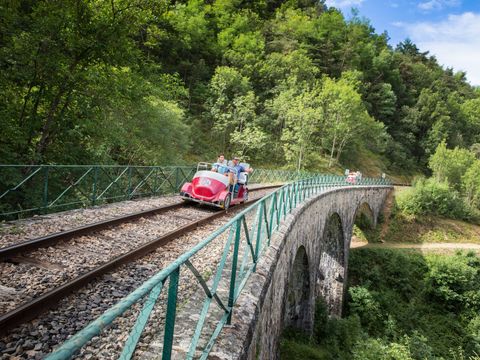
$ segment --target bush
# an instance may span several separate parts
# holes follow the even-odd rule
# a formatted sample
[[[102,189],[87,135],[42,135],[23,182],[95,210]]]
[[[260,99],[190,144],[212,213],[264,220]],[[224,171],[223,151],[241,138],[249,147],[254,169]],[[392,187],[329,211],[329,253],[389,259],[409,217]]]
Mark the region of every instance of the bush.
[[[479,258],[472,254],[465,255],[460,253],[450,257],[438,256],[428,258],[429,267],[429,271],[426,275],[427,292],[433,296],[439,303],[444,305],[448,310],[457,311],[471,310],[475,313],[480,310],[480,304],[478,290],[480,283],[480,269]]]
[[[399,197],[398,202],[399,206],[405,213],[413,215],[438,215],[456,219],[471,220],[472,216],[471,212],[455,189],[450,188],[447,182],[441,182],[431,178],[429,179],[421,179],[416,182],[413,189],[402,197]]]
[[[364,336],[359,318],[356,314],[342,319],[334,318],[329,318],[326,306],[324,301],[320,299],[316,304],[314,331],[314,341],[331,356],[327,359],[347,359],[351,358],[351,350],[358,341]]]
[[[414,360],[411,355],[409,350],[407,346],[403,344],[393,343],[388,344],[384,344],[381,340],[377,339],[368,339],[368,340],[357,343],[354,350],[354,360]]]
[[[465,173],[462,178],[462,183],[466,198],[468,204],[480,210],[480,160],[476,160],[472,166]]]
[[[375,332],[380,326],[382,315],[380,310],[380,306],[374,297],[367,288],[359,286],[354,286],[349,288],[349,293],[351,300],[349,303],[349,309],[351,313],[358,315],[364,328],[368,329],[369,333]]]
[[[446,181],[454,188],[460,192],[461,179],[469,167],[475,162],[475,154],[466,149],[456,148],[452,150],[446,148],[446,144],[444,140],[443,142],[439,144],[434,155],[430,159],[429,166],[433,171],[435,178],[440,181]]]
[[[313,360],[324,360],[330,358],[328,354],[325,350],[318,348],[310,344],[302,342],[295,340],[285,339],[285,338],[281,340],[280,347],[280,358],[284,360],[308,359]]]

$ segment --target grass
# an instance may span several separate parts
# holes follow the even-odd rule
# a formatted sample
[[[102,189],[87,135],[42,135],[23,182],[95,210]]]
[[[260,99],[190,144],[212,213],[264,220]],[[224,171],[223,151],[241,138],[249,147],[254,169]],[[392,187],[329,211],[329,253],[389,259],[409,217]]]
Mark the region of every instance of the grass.
[[[389,227],[385,235],[383,240],[387,242],[400,243],[473,243],[480,244],[480,226],[463,221],[450,219],[434,216],[410,216],[396,211],[390,221]]]
[[[480,225],[475,224],[463,221],[436,216],[417,216],[405,214],[394,203],[389,220],[385,225],[379,224],[376,229],[364,232],[357,228],[354,229],[354,235],[363,240],[368,240],[369,243],[376,242],[399,243],[411,243],[415,244],[428,243],[471,243],[480,244]],[[401,198],[408,195],[411,189],[404,187],[395,187],[395,198]],[[382,225],[387,227],[381,230]]]
[[[295,340],[287,339],[282,339],[280,349],[280,359],[285,360],[296,360],[300,359],[323,360],[330,359],[329,355],[326,349],[317,346],[313,344],[300,342]]]

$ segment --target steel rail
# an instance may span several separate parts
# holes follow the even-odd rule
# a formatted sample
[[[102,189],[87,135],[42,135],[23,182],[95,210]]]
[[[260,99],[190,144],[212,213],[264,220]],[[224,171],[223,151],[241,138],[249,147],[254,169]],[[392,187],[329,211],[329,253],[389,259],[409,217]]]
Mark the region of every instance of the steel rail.
[[[200,226],[227,214],[229,210],[223,210],[198,220],[194,221],[182,227],[167,233],[122,255],[115,258],[102,265],[95,268],[86,273],[81,275],[58,287],[53,289],[42,295],[0,316],[0,335],[4,335],[11,329],[34,318],[49,309],[56,307],[59,301],[74,291],[79,289],[94,279],[122,265],[132,261],[149,253],[180,236],[196,229]],[[237,205],[232,209],[245,207],[261,199],[253,199]],[[279,187],[278,185],[252,189],[251,191],[256,191]],[[179,208],[183,203],[176,204]]]
[[[180,208],[185,206],[186,202],[179,202],[171,205],[167,205],[130,214],[89,224],[71,229],[24,241],[8,246],[0,248],[0,261],[4,261],[12,258],[22,253],[53,245],[61,241],[65,241],[74,238],[92,233],[121,224],[133,221],[140,218],[156,215]],[[251,192],[277,187],[280,185],[271,185],[273,186],[268,186],[256,188],[249,190]]]

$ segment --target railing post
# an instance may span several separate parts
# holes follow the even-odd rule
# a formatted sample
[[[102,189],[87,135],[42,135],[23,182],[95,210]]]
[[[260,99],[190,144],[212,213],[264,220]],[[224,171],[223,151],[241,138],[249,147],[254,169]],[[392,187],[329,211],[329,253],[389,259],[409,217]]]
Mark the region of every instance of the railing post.
[[[236,228],[235,231],[235,235],[234,250],[232,258],[232,264],[231,273],[229,294],[228,303],[228,307],[227,307],[230,312],[227,319],[227,325],[231,325],[232,313],[233,315],[234,295],[235,295],[237,263],[238,259],[238,255],[241,231],[241,225],[243,217],[240,217],[235,224]]]
[[[255,248],[254,261],[253,272],[257,271],[256,270],[256,266],[258,261],[260,249],[260,245],[262,229],[263,214],[265,205],[265,201],[259,200],[261,201],[259,205],[259,211],[257,231],[256,241]]]
[[[179,187],[180,180],[179,177],[179,169],[180,171],[179,167],[176,167],[175,170],[175,189],[173,189],[173,192],[176,193],[178,191]]]
[[[275,192],[272,198],[271,205],[270,203],[271,208],[270,213],[270,220],[268,226],[269,226],[268,233],[268,246],[270,246],[271,238],[272,238],[273,226],[273,222],[275,210],[277,207],[277,192]],[[277,212],[278,214],[278,210],[277,208]]]
[[[92,196],[91,201],[92,206],[95,206],[96,204],[97,189],[98,173],[98,166],[95,166],[94,168],[92,192]]]
[[[179,273],[180,269],[179,267],[170,274],[169,280],[168,296],[167,305],[167,309],[165,321],[165,327],[163,348],[162,359],[169,360],[171,357],[176,316],[177,294],[178,289]]]
[[[129,166],[127,166],[128,172],[128,181],[127,196],[127,200],[129,200],[131,195],[132,187],[132,168]]]
[[[43,199],[43,205],[44,211],[46,211],[48,207],[48,195],[49,177],[49,166],[45,166],[44,171],[44,180]]]
[[[158,168],[156,167],[154,167],[154,176],[153,191],[153,195],[156,195],[157,193],[157,182],[158,172]]]

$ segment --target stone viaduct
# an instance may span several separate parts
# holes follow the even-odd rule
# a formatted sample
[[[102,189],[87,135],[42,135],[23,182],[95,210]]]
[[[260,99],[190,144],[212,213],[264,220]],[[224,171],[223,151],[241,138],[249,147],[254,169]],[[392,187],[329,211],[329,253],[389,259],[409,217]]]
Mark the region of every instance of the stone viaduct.
[[[272,239],[272,243],[257,265],[257,270],[249,279],[237,302],[232,326],[224,328],[208,358],[217,359],[275,359],[279,357],[279,340],[282,330],[287,326],[293,326],[309,332],[313,331],[315,301],[317,297],[322,297],[325,301],[331,316],[340,316],[345,292],[349,251],[354,222],[361,217],[368,220],[372,226],[376,226],[378,218],[382,211],[385,200],[392,187],[355,186],[335,188],[314,196],[292,212]]]

